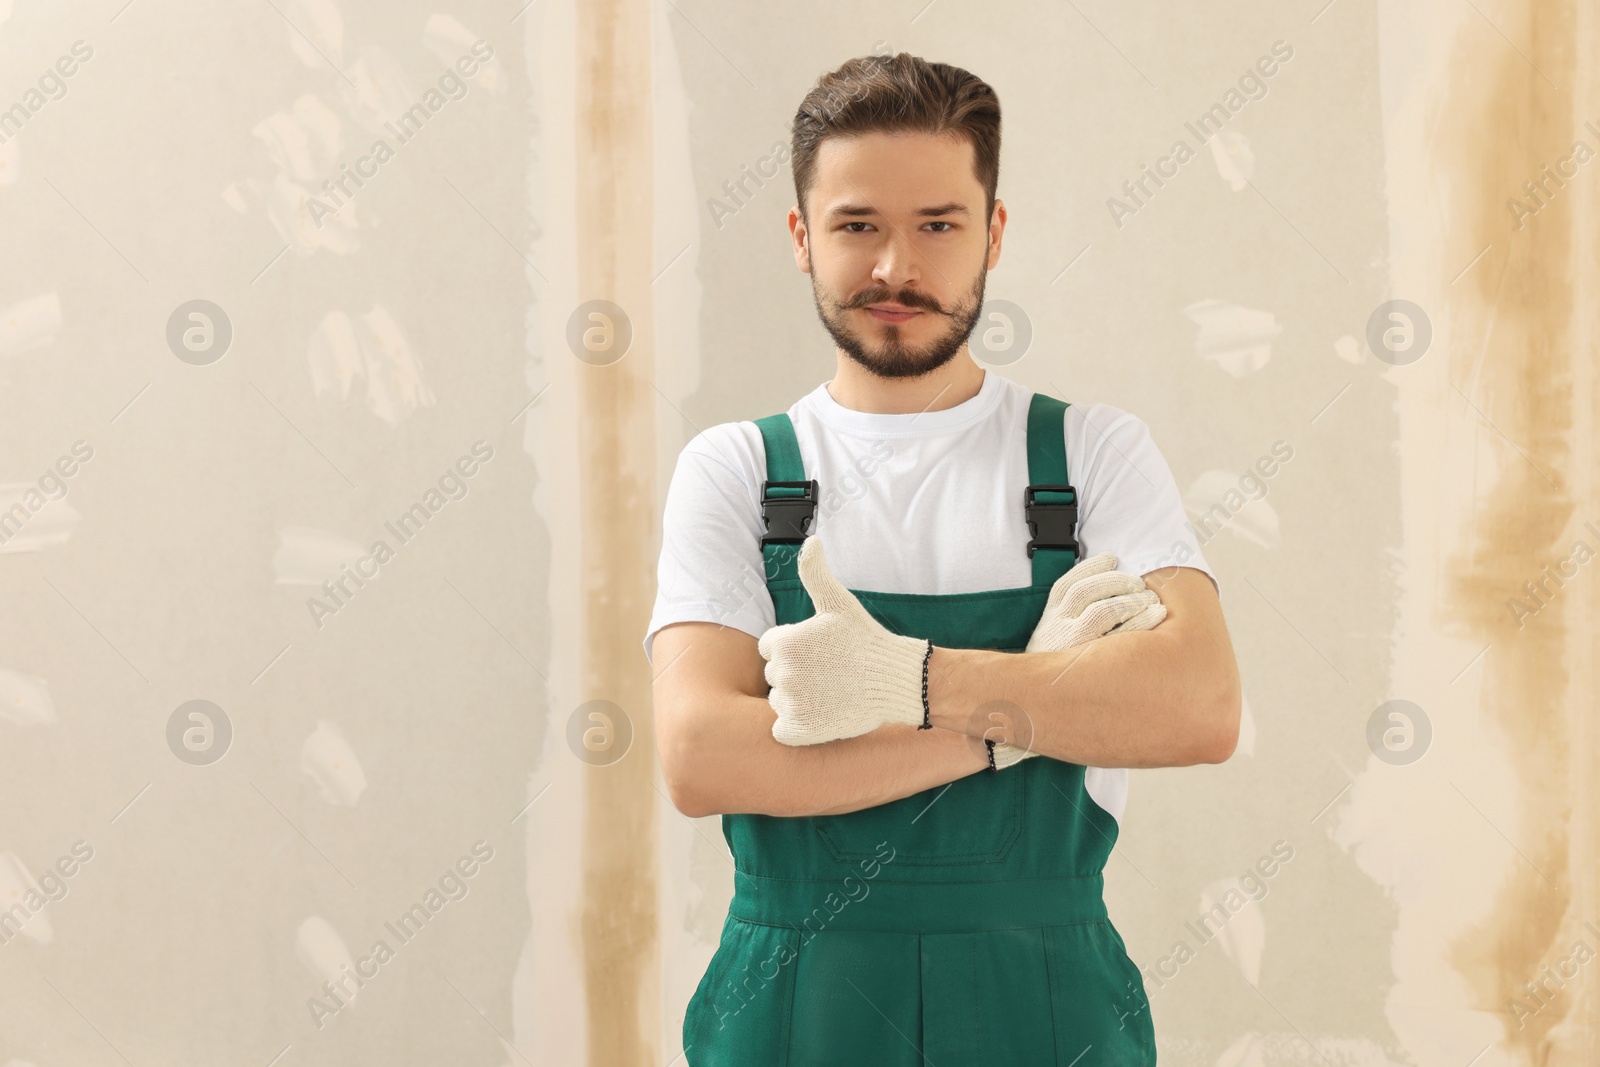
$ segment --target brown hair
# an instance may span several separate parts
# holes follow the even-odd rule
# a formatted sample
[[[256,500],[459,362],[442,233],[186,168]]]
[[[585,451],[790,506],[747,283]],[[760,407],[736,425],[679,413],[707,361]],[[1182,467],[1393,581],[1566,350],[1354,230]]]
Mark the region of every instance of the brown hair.
[[[943,63],[932,63],[906,52],[887,56],[866,56],[850,59],[833,72],[823,75],[802,101],[793,119],[791,155],[793,176],[801,215],[805,217],[806,195],[814,181],[818,149],[825,138],[873,132],[910,131],[961,137],[973,145],[975,175],[986,193],[986,223],[992,214],[998,178],[1001,131],[999,98],[989,85],[966,70]]]

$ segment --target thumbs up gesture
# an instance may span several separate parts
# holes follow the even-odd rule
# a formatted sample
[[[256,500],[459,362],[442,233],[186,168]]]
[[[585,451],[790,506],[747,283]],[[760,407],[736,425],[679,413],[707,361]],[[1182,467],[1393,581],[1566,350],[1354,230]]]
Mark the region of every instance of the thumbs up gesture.
[[[803,542],[798,561],[799,576],[815,607],[815,615],[803,621],[771,627],[759,639],[758,650],[766,662],[765,677],[771,689],[768,699],[778,717],[772,729],[775,740],[792,745],[806,745],[858,736],[887,723],[923,724],[923,661],[930,645],[926,640],[895,634],[878,622],[828,568],[819,536],[812,535]]]

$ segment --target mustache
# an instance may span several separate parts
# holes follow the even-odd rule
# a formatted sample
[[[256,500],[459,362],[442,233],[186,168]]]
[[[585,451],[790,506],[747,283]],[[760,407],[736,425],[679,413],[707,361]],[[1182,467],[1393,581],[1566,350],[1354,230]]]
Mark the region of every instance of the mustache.
[[[892,293],[884,286],[864,291],[844,306],[848,309],[861,308],[878,303],[896,303],[907,307],[931,311],[943,314],[945,310],[932,298],[920,293],[907,291],[897,295]]]

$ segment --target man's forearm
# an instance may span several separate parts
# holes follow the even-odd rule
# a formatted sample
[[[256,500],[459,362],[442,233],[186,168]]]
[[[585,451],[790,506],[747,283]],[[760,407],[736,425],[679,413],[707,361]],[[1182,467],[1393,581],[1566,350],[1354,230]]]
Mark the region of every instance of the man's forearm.
[[[1067,650],[1025,653],[935,648],[930,664],[929,695],[932,723],[948,730],[1018,742],[1042,755],[1097,768],[1183,766],[1226,758],[1230,694],[1220,692],[1211,675],[1195,670],[1174,639],[1160,629],[1114,634]],[[1009,735],[995,728],[1004,718],[1012,719]]]
[[[682,762],[684,778],[693,780],[694,807],[702,814],[750,813],[789,817],[840,814],[888,803],[987,769],[987,751],[981,739],[946,729],[925,730],[898,724],[886,725],[858,737],[805,746],[789,746],[774,739],[771,732],[776,716],[766,699],[741,695],[719,699],[714,707],[696,709],[694,725],[684,732],[676,758]]]

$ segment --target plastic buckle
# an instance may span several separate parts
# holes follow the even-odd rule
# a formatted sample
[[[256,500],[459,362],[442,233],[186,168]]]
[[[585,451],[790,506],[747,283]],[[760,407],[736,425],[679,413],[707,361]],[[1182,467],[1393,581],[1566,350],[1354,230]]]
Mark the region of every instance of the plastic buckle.
[[[1025,516],[1032,538],[1026,546],[1030,560],[1036,548],[1058,549],[1072,549],[1076,555],[1078,544],[1074,537],[1077,518],[1076,494],[1073,486],[1065,484],[1036,484],[1027,486],[1025,494]],[[1035,491],[1073,493],[1073,502],[1044,502],[1035,500]]]
[[[797,481],[762,481],[762,513],[767,532],[762,535],[760,544],[799,544],[805,540],[809,526],[814,516],[818,493],[818,482],[814,480]],[[799,496],[771,497],[767,495],[769,488],[799,488],[805,491]]]

